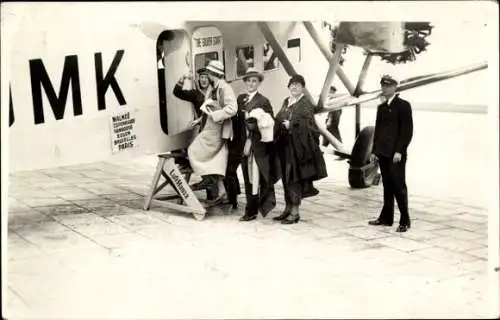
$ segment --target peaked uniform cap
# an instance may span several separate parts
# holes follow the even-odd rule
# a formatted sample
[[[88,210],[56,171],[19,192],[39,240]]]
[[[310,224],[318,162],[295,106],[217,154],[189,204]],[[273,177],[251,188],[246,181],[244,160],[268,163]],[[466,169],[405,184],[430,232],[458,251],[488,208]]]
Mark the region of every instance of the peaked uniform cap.
[[[398,81],[392,76],[388,74],[384,74],[386,75],[383,75],[380,81],[380,84],[383,85],[394,85],[398,84]]]

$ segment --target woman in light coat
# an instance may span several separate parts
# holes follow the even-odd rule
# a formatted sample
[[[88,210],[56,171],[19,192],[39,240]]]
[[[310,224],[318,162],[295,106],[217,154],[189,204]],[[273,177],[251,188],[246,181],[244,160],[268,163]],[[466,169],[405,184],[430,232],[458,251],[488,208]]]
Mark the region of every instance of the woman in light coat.
[[[194,190],[206,189],[214,196],[214,203],[221,202],[226,193],[223,181],[226,172],[228,156],[227,140],[232,139],[232,124],[230,118],[234,116],[237,112],[236,98],[233,90],[224,80],[224,68],[222,62],[214,60],[210,62],[206,69],[212,88],[200,109],[206,116],[206,122],[203,129],[196,137],[188,148],[188,157],[192,168],[194,172],[202,177],[202,181],[192,186]]]

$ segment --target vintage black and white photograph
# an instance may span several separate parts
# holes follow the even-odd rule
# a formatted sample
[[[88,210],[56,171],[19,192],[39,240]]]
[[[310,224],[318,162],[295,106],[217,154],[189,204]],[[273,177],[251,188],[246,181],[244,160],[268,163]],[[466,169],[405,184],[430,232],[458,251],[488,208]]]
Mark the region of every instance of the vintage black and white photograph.
[[[1,4],[2,218],[2,316],[6,319],[169,319],[462,318],[497,318],[500,314],[499,250],[498,7],[492,2],[297,2],[13,2]]]

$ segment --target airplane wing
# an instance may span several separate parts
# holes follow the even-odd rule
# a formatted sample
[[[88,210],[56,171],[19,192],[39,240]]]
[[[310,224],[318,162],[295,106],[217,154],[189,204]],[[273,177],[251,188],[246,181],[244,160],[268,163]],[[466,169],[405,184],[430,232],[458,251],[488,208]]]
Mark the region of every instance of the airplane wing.
[[[400,92],[416,88],[422,86],[441,81],[464,75],[486,69],[488,66],[487,62],[483,62],[440,73],[434,73],[411,78],[401,81],[396,92]],[[376,91],[364,93],[358,97],[350,96],[346,97],[347,95],[336,97],[325,102],[323,109],[317,111],[316,113],[321,113],[328,112],[351,106],[371,101],[379,98],[381,94],[381,90],[376,90]]]

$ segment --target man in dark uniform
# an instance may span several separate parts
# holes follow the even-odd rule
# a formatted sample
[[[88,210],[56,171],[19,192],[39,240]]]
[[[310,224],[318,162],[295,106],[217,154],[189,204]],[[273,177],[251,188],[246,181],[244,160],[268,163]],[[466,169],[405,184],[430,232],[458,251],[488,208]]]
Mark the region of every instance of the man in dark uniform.
[[[382,96],[384,102],[378,106],[375,128],[372,161],[378,160],[381,172],[384,190],[384,204],[378,219],[369,221],[370,225],[392,226],[394,219],[394,198],[396,198],[399,210],[401,215],[397,232],[406,232],[410,227],[410,219],[408,209],[408,201],[407,188],[405,180],[405,169],[407,158],[407,149],[412,138],[413,132],[413,123],[411,106],[409,102],[400,98],[399,95],[395,94],[398,82],[391,75],[384,75],[381,80]]]
[[[328,113],[326,120],[326,127],[329,132],[337,139],[341,142],[342,142],[341,133],[340,135],[339,127],[339,123],[342,112],[342,109],[337,109],[339,110],[332,111]],[[331,86],[330,88],[329,95],[334,96],[337,90],[335,86]],[[323,146],[326,147],[328,146],[329,142],[324,136],[323,138]]]

